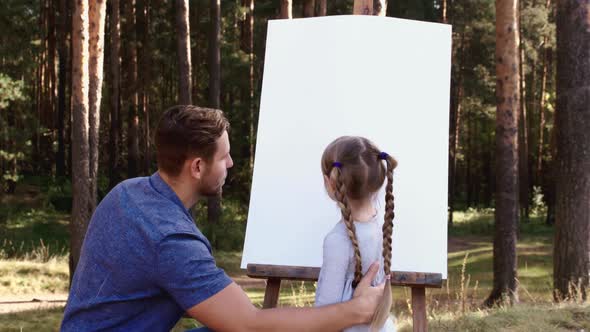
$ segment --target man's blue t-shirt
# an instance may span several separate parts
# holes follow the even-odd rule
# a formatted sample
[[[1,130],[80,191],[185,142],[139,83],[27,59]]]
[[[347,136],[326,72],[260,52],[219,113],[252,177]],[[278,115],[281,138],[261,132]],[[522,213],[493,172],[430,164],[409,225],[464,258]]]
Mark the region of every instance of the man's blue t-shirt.
[[[177,322],[186,310],[216,294],[232,282],[222,269],[217,267],[211,253],[210,243],[197,228],[191,215],[171,188],[156,173],[151,176],[126,180],[114,188],[102,201],[96,209],[90,223],[83,245],[80,258],[73,279],[61,329],[63,331],[84,331],[109,330],[134,331],[169,331]]]

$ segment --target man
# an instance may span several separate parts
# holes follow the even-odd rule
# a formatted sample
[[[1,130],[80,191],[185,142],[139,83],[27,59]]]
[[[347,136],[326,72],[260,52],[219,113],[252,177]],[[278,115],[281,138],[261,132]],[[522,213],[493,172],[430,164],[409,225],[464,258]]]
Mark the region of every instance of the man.
[[[196,226],[189,210],[201,198],[220,193],[229,168],[233,167],[228,136],[229,124],[221,111],[190,106],[176,106],[166,111],[159,123],[155,137],[157,153],[158,171],[149,177],[129,179],[116,186],[102,201],[94,212],[83,245],[79,262],[74,275],[61,329],[67,331],[119,330],[126,331],[169,331],[185,312],[214,331],[331,331],[370,321],[384,288],[368,286],[378,270],[374,265],[359,285],[352,301],[318,308],[286,308],[261,310],[252,305],[245,293],[215,264],[210,244]]]

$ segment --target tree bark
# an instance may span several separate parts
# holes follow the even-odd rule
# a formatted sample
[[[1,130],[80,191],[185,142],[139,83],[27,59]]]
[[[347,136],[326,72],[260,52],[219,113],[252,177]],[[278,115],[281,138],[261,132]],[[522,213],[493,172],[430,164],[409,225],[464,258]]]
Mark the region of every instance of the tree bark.
[[[88,2],[84,0],[76,0],[74,9],[72,33],[73,62],[72,69],[72,88],[73,126],[72,184],[73,190],[72,215],[70,225],[70,281],[74,273],[78,262],[83,241],[90,217],[88,208],[90,199],[89,162],[89,143],[88,138],[89,128],[89,101],[88,97],[89,81],[88,67],[89,49],[89,29]]]
[[[316,16],[326,16],[327,14],[327,0],[318,0],[318,6],[316,14]]]
[[[103,70],[104,50],[104,33],[106,13],[106,0],[93,0],[89,2],[89,32],[90,36],[89,43],[89,132],[89,167],[90,195],[88,204],[89,214],[91,216],[97,204],[97,187],[99,156],[98,152],[99,147],[100,108],[102,93]]]
[[[520,78],[519,82],[520,96],[519,119],[519,133],[518,137],[519,141],[518,145],[519,157],[519,194],[520,210],[527,221],[529,217],[529,185],[528,152],[528,136],[526,94],[526,79],[524,71],[524,46],[522,42],[522,33],[520,25],[520,9],[519,11],[518,17],[519,19],[519,66]]]
[[[373,15],[373,0],[354,0],[353,9],[353,14],[356,15]]]
[[[374,0],[373,5],[373,15],[378,16],[386,16],[387,6],[387,0]]]
[[[312,17],[314,16],[315,8],[315,0],[304,0],[303,3],[303,17]]]
[[[590,92],[587,87],[590,83],[590,10],[586,2],[570,0],[557,1],[556,25],[557,29],[557,101],[555,124],[557,156],[556,161],[556,189],[554,267],[554,287],[557,291],[556,299],[572,297],[585,299],[589,281],[590,261],[589,256],[590,246]]]
[[[125,20],[124,31],[127,42],[127,46],[125,47],[126,61],[125,103],[128,117],[127,119],[128,131],[127,137],[128,159],[128,177],[130,178],[138,176],[139,156],[138,131],[139,121],[138,115],[137,66],[136,24],[135,1],[129,1],[124,4]]]
[[[138,112],[142,117],[142,147],[143,153],[141,172],[146,175],[150,173],[151,156],[150,145],[150,126],[149,95],[148,88],[150,84],[151,75],[150,66],[150,61],[151,52],[148,35],[149,33],[149,0],[138,0],[137,13],[137,37],[138,41],[137,45],[138,61],[141,70],[138,71],[138,85],[139,99]]]
[[[121,119],[120,112],[120,104],[121,100],[120,93],[120,73],[121,69],[120,46],[120,11],[119,0],[111,0],[111,10],[109,26],[110,30],[111,45],[110,56],[111,84],[110,107],[110,128],[109,168],[109,187],[113,188],[120,180],[119,154],[120,150],[120,124]]]
[[[209,93],[209,103],[212,108],[220,109],[220,79],[221,75],[220,52],[220,0],[210,0],[210,8],[211,28],[209,46],[209,64],[210,68]],[[219,223],[221,214],[221,196],[208,197],[208,208],[207,213],[209,223],[214,224]],[[212,244],[214,247],[216,244],[216,240],[215,233],[213,233]]]
[[[59,44],[58,53],[59,61],[58,84],[58,98],[57,131],[58,149],[56,157],[56,175],[62,177],[66,175],[66,157],[65,144],[64,140],[65,136],[66,96],[66,81],[67,73],[68,53],[67,42],[68,14],[66,0],[60,0],[59,5]]]
[[[496,202],[493,259],[494,274],[493,290],[484,303],[489,306],[499,303],[506,297],[513,303],[518,301],[517,286],[517,266],[516,243],[518,215],[518,136],[519,79],[518,30],[517,18],[518,0],[496,0],[496,91],[497,103],[496,126]]]
[[[283,19],[292,19],[292,0],[279,0],[281,1],[280,18]]]
[[[176,15],[177,37],[177,44],[179,64],[179,75],[180,79],[179,86],[179,103],[187,105],[193,104],[191,94],[192,90],[191,85],[191,60],[190,38],[189,15],[189,5],[188,0],[176,0]]]

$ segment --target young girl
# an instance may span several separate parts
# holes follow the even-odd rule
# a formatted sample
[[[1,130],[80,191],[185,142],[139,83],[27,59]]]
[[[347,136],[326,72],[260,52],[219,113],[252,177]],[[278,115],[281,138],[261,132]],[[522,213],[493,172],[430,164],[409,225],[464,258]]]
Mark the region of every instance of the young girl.
[[[342,218],[327,235],[324,240],[323,251],[323,262],[316,290],[316,307],[350,300],[356,286],[367,271],[372,262],[379,261],[381,269],[373,282],[373,286],[382,283],[390,272],[391,256],[391,241],[394,213],[394,200],[392,187],[393,171],[398,162],[386,153],[381,151],[368,139],[361,137],[344,136],[335,140],[325,150],[322,157],[321,166],[328,195],[337,202],[341,210]],[[386,283],[383,299],[370,325],[357,325],[344,331],[395,331],[394,322],[389,318],[392,301],[390,281]],[[373,201],[387,177],[385,204],[385,221],[381,229]]]

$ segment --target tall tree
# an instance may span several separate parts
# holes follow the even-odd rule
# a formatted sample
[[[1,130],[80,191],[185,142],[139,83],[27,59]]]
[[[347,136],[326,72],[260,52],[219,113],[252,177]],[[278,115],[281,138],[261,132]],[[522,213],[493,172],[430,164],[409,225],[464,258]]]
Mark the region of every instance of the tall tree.
[[[110,86],[111,90],[110,95],[110,116],[109,147],[109,187],[112,188],[120,181],[119,168],[120,132],[120,123],[121,119],[120,110],[120,104],[121,100],[120,95],[120,70],[121,66],[120,49],[120,11],[119,0],[110,0],[111,10],[109,21],[110,35],[110,58],[111,82]]]
[[[387,0],[375,0],[373,6],[373,15],[378,16],[386,16],[387,6]]]
[[[280,8],[280,18],[283,19],[289,19],[293,18],[292,13],[292,0],[280,0],[281,7]]]
[[[451,91],[450,116],[449,136],[450,140],[449,145],[449,184],[448,201],[449,207],[448,224],[453,225],[454,200],[456,192],[457,164],[457,155],[459,151],[461,116],[461,104],[463,97],[464,90],[463,85],[463,65],[465,61],[465,33],[463,32],[461,36],[458,54],[458,60],[453,62],[454,66],[457,68],[451,80]]]
[[[254,134],[255,98],[254,57],[254,0],[242,0],[242,5],[246,10],[246,16],[243,22],[241,32],[241,49],[249,55],[249,105],[248,122],[249,154],[249,159],[248,163],[251,171],[253,167],[254,149]]]
[[[373,0],[354,0],[353,9],[353,14],[356,15],[373,15]]]
[[[541,88],[538,100],[539,106],[539,120],[538,137],[537,156],[535,168],[535,178],[540,180],[542,168],[543,153],[545,122],[545,113],[547,85],[547,80],[548,70],[551,66],[551,56],[552,52],[551,48],[547,46],[548,42],[548,37],[545,35],[543,39],[542,48],[542,60],[543,58],[541,74]],[[546,9],[550,11],[551,5],[551,0],[546,0]]]
[[[57,91],[56,86],[56,27],[55,17],[56,9],[56,0],[47,0],[48,15],[47,36],[48,41],[47,42],[47,72],[48,82],[46,104],[45,108],[47,133],[44,135],[45,139],[46,148],[45,152],[46,156],[45,169],[51,169],[54,155],[50,152],[54,150],[51,147],[54,140],[55,118],[56,102],[57,98],[56,95]]]
[[[191,66],[190,30],[189,23],[189,5],[188,0],[176,0],[176,11],[177,47],[179,67],[179,103],[187,105],[193,104],[191,94],[192,90],[191,85],[191,79],[192,75]]]
[[[58,76],[58,104],[57,108],[58,112],[57,119],[57,132],[58,148],[56,158],[56,172],[57,176],[65,176],[66,159],[65,144],[64,140],[65,134],[65,117],[67,113],[66,110],[66,83],[68,56],[67,40],[68,16],[67,4],[66,0],[59,0],[59,32],[58,39],[59,43],[58,52],[59,63]]]
[[[326,16],[327,14],[327,0],[318,0],[318,6],[316,14],[316,16]]]
[[[587,87],[590,83],[590,16],[588,16],[588,4],[584,1],[565,0],[557,2],[556,26],[557,30],[557,102],[555,126],[556,130],[557,165],[556,180],[556,194],[554,264],[554,286],[558,293],[555,297],[581,296],[585,301],[589,284],[590,260],[590,92]],[[569,287],[570,283],[577,287]]]
[[[73,147],[72,164],[72,188],[73,192],[72,213],[70,225],[70,278],[72,278],[79,259],[82,244],[90,216],[88,207],[90,203],[89,142],[88,138],[89,132],[89,101],[88,97],[89,81],[88,65],[89,53],[89,25],[88,2],[84,0],[79,0],[75,2],[72,26],[72,47],[73,51],[72,76],[73,137],[72,142]]]
[[[511,303],[518,301],[517,286],[517,264],[516,247],[518,212],[518,147],[517,143],[518,125],[519,92],[518,15],[518,0],[496,0],[496,92],[497,102],[496,125],[496,202],[493,259],[494,276],[492,292],[486,300],[486,305],[490,306],[503,301],[504,296],[509,298]]]
[[[124,3],[125,22],[124,27],[124,37],[128,45],[124,47],[125,53],[125,85],[124,104],[128,114],[127,126],[128,170],[128,177],[134,177],[138,175],[139,157],[139,136],[138,138],[139,129],[137,79],[137,53],[136,30],[136,0],[122,2]]]
[[[312,17],[314,16],[315,8],[315,0],[304,0],[303,3],[303,17]]]
[[[210,21],[211,25],[210,29],[209,50],[209,103],[212,108],[220,109],[220,82],[221,78],[220,45],[220,0],[210,0]],[[208,197],[208,223],[215,224],[219,222],[221,213],[221,196]],[[216,241],[215,233],[214,232],[212,241],[214,246]]]
[[[137,44],[138,64],[141,69],[138,72],[138,93],[139,97],[138,112],[142,117],[142,144],[143,156],[141,169],[143,174],[149,174],[151,161],[150,140],[150,123],[149,96],[148,89],[150,85],[151,74],[150,66],[151,58],[150,39],[148,35],[149,31],[149,16],[150,4],[149,0],[137,0]]]
[[[518,26],[519,40],[519,71],[520,75],[519,86],[520,93],[519,116],[519,133],[518,137],[519,165],[519,199],[521,215],[528,219],[529,215],[529,175],[528,156],[529,152],[528,145],[529,137],[528,133],[527,118],[526,78],[524,64],[525,66],[524,44],[522,26],[522,1],[519,4],[518,16],[519,22]]]
[[[102,93],[104,46],[104,33],[106,13],[106,0],[94,0],[89,2],[89,15],[90,17],[89,30],[90,37],[89,42],[89,143],[89,166],[90,196],[88,208],[91,215],[94,210],[97,200],[97,187],[99,156],[98,152],[99,146],[100,108]]]

